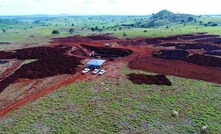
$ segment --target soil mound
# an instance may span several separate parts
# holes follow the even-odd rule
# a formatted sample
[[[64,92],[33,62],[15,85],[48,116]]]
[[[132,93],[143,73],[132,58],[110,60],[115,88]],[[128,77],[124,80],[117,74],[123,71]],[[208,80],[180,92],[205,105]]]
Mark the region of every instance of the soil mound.
[[[219,56],[221,56],[221,50],[216,50],[218,51],[210,51],[204,54],[208,55]]]
[[[184,61],[195,64],[205,66],[217,67],[221,67],[221,58],[219,58],[211,56],[201,55],[196,54],[194,55],[189,56],[182,61]]]
[[[58,43],[63,44],[64,43],[68,43],[72,42],[72,43],[87,42],[91,40],[85,36],[80,36],[76,35],[78,36],[64,37],[66,38],[62,37],[58,38],[53,38],[53,43]]]
[[[118,38],[116,38],[111,36],[105,35],[90,35],[92,36],[87,36],[89,39],[94,40],[113,40]]]
[[[210,38],[206,39],[197,39],[194,41],[201,42],[206,42],[210,43],[221,44],[221,38]]]
[[[179,39],[188,40],[200,39],[205,38],[215,38],[220,36],[218,35],[202,35],[198,34],[196,35],[186,35],[179,37]]]
[[[176,60],[181,60],[186,58],[189,54],[187,51],[183,50],[160,50],[162,51],[157,51],[153,52],[153,57],[161,58],[165,59]]]
[[[130,78],[127,78],[135,84],[146,84],[150,85],[153,84],[160,85],[164,85],[168,86],[172,85],[172,84],[168,78],[164,75],[152,75],[136,74],[129,74],[128,77]]]
[[[10,62],[5,60],[0,60],[0,64],[4,64]]]
[[[10,59],[14,58],[22,60],[29,59],[39,59],[51,57],[56,57],[60,55],[63,55],[67,51],[71,49],[71,47],[67,46],[59,46],[55,47],[38,47],[22,49],[19,49],[12,52],[7,52],[1,51],[0,54],[0,59]]]
[[[221,47],[213,45],[206,44],[196,43],[192,44],[182,43],[166,43],[164,44],[157,45],[154,47],[160,47],[158,46],[167,47],[175,47],[177,49],[182,49],[186,50],[191,49],[198,49],[202,50],[202,49],[207,51],[216,50],[221,50]]]
[[[65,53],[73,47],[62,46],[58,46],[56,47],[39,47],[23,49],[16,50],[13,52],[4,52],[0,54],[0,59],[12,59],[14,58],[22,60],[32,59],[36,59],[36,61],[26,64],[22,66],[17,70],[12,75],[0,82],[0,92],[2,92],[7,86],[11,84],[15,81],[20,78],[37,79],[39,79],[58,75],[59,74],[75,74],[76,72],[77,67],[81,64],[80,61],[81,59],[77,58],[73,56],[67,56]]]

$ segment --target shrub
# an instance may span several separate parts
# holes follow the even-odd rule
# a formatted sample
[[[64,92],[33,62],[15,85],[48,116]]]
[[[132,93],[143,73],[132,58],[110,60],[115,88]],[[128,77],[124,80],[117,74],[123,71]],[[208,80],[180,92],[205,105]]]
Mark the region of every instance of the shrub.
[[[52,34],[60,34],[59,30],[54,30],[53,29]]]
[[[73,34],[75,31],[72,27],[69,31],[70,34]]]

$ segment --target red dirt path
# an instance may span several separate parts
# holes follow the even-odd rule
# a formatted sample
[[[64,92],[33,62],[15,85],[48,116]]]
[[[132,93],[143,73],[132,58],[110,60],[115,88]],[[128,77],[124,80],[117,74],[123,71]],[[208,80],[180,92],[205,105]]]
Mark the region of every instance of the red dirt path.
[[[85,76],[80,74],[78,74],[71,78],[65,79],[67,80],[60,81],[60,82],[43,89],[25,98],[15,102],[16,103],[11,104],[10,106],[6,107],[5,108],[0,110],[0,117],[2,117],[18,108],[19,107],[25,104],[35,100],[45,95],[54,90],[67,85],[71,84],[76,81],[82,79],[87,76]]]

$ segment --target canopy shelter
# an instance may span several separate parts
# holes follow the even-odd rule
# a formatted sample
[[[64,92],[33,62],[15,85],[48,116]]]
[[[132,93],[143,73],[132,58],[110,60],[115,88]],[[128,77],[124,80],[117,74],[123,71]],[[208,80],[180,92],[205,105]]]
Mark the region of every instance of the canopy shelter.
[[[93,59],[89,61],[86,65],[86,67],[91,68],[100,68],[105,61],[106,60]]]

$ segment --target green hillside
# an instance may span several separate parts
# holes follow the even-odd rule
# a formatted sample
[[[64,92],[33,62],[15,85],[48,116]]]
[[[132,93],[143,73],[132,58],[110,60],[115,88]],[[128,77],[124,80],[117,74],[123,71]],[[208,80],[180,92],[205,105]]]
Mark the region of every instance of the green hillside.
[[[188,14],[178,14],[178,13],[176,14],[170,11],[166,10],[163,10],[157,13],[158,14],[153,14],[152,17],[151,16],[149,20],[144,20],[139,22],[135,24],[136,26],[145,28],[156,27],[167,25],[176,24],[188,24],[197,23],[199,17],[197,16],[192,15]]]

